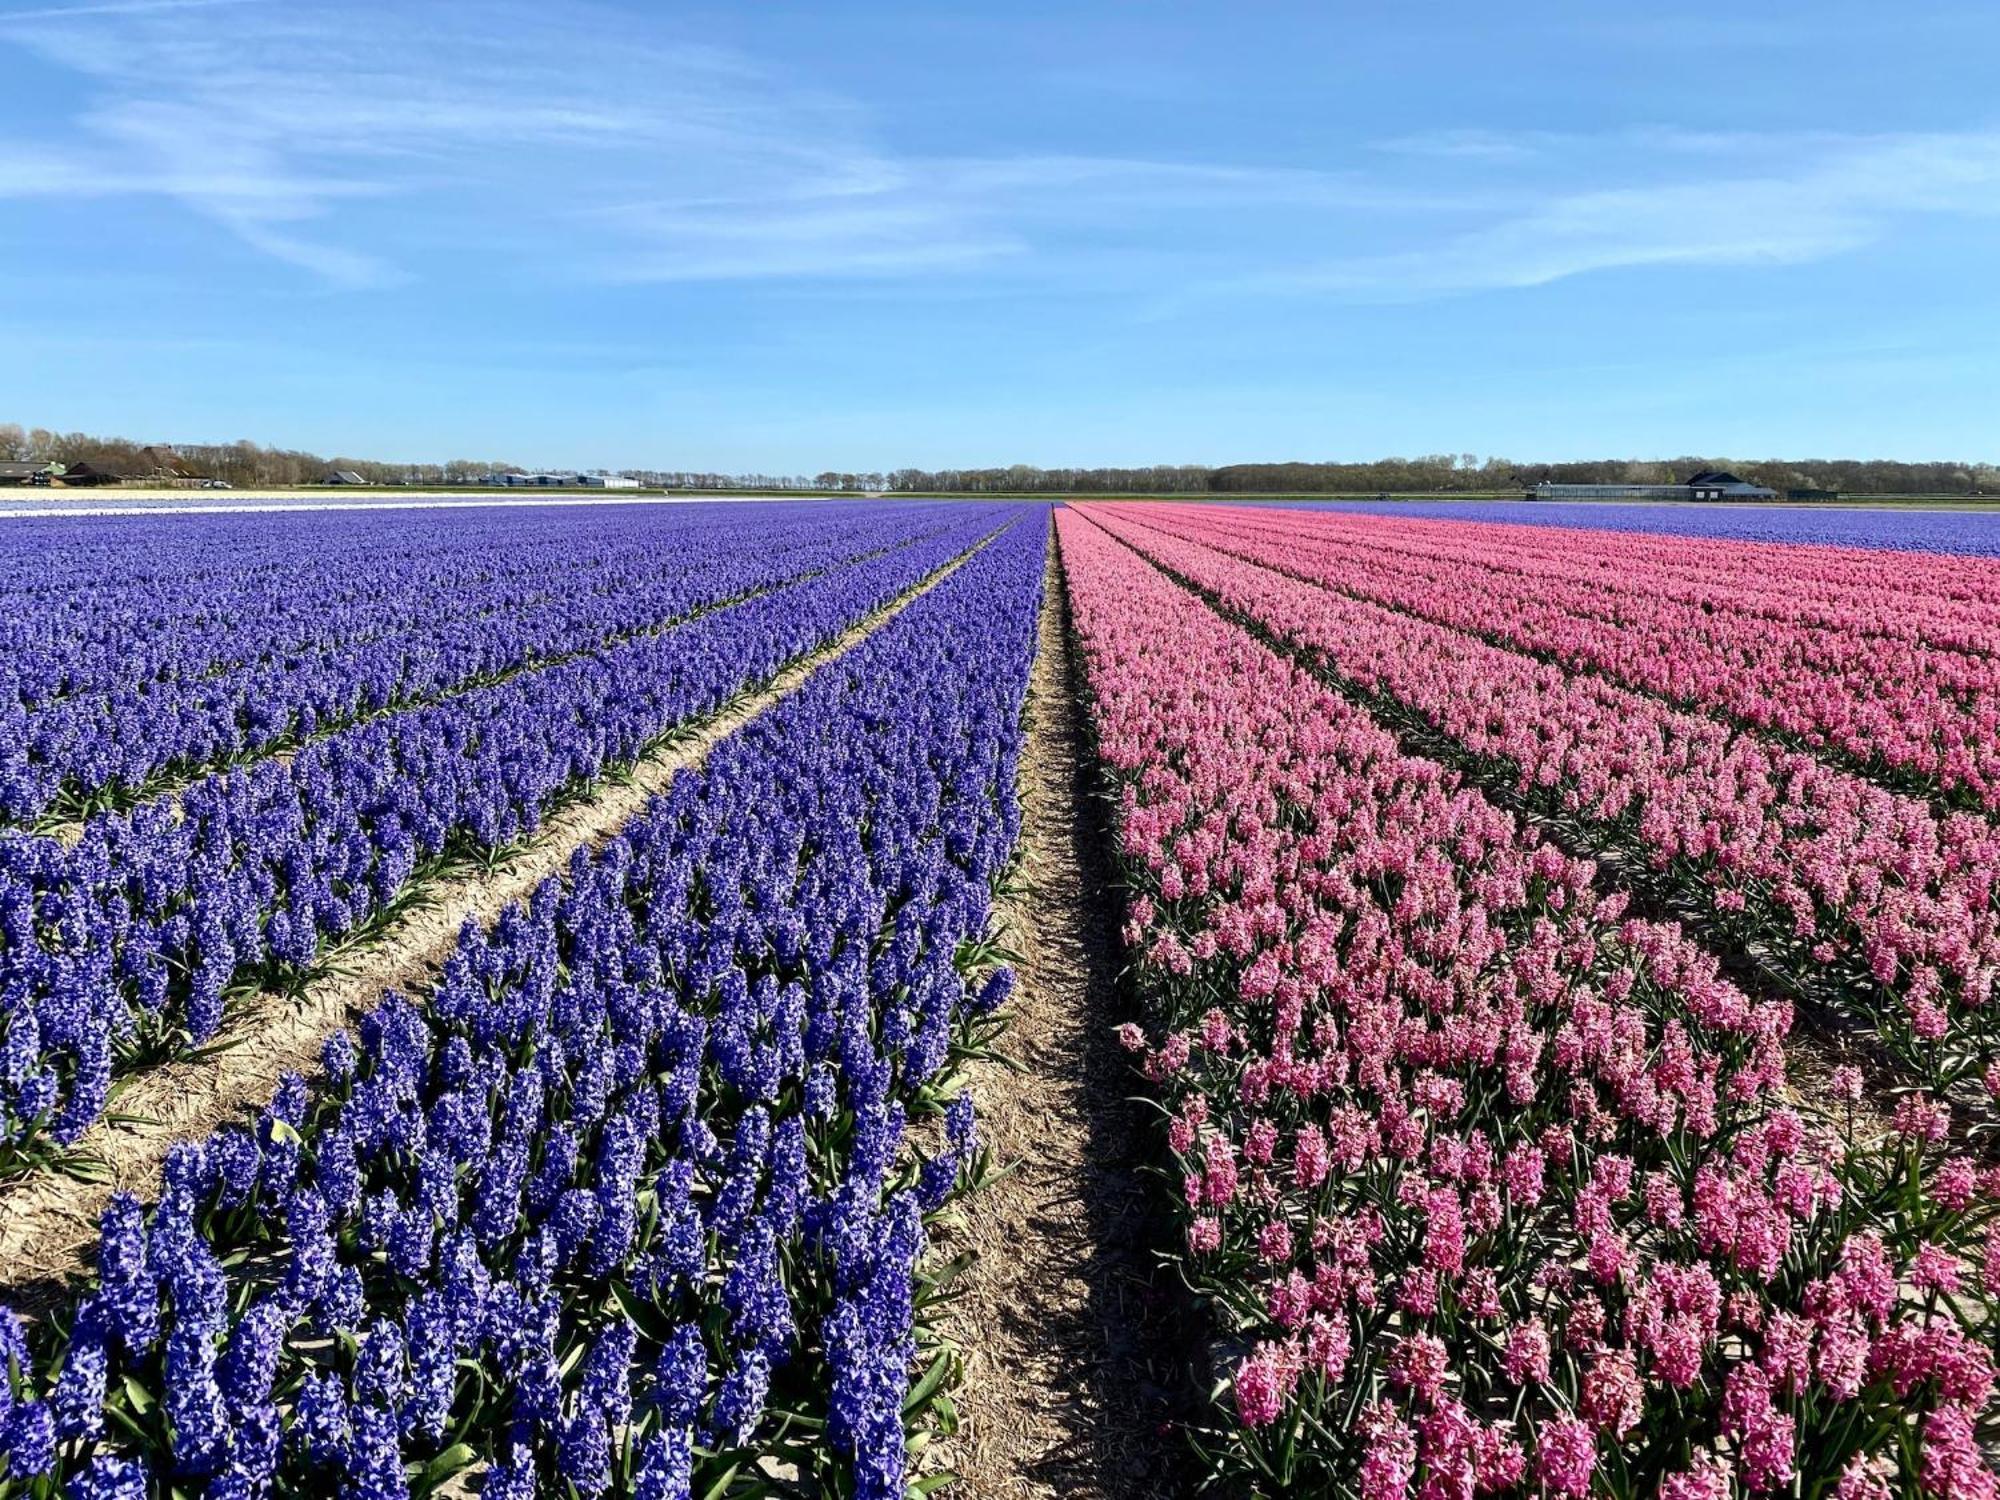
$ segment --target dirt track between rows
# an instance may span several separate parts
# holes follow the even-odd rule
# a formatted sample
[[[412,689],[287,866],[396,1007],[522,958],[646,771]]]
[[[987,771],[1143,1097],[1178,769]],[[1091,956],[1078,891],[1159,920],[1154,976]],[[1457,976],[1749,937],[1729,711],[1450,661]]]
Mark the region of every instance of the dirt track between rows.
[[[1120,1006],[1114,889],[1103,857],[1067,624],[1067,603],[1052,540],[1039,646],[1029,697],[1029,732],[1020,770],[1023,822],[1017,884],[997,903],[996,918],[1019,959],[1004,1048],[1021,1070],[987,1065],[972,1076],[982,1138],[1010,1173],[974,1196],[948,1251],[970,1247],[978,1253],[946,1331],[965,1352],[966,1381],[955,1399],[964,1425],[942,1454],[977,1500],[1043,1500],[1047,1497],[1152,1497],[1177,1495],[1185,1450],[1173,1426],[1173,1395],[1185,1382],[1160,1351],[1179,1301],[1154,1284],[1148,1234],[1155,1219],[1140,1166],[1145,1143],[1130,1062],[1112,1035]]]

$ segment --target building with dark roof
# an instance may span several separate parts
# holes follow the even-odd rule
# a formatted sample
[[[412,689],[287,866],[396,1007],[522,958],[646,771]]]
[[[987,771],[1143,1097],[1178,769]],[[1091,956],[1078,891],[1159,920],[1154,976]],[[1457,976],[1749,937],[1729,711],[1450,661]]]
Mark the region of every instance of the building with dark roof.
[[[139,451],[132,466],[134,475],[151,479],[172,480],[183,480],[199,478],[173,448],[163,445],[148,445]]]
[[[524,473],[516,471],[490,473],[482,478],[481,484],[499,487],[530,487],[543,488],[580,486],[584,481],[580,474],[573,472],[562,472]]]
[[[126,477],[122,472],[111,469],[108,460],[91,461],[84,460],[65,466],[58,477],[62,485],[74,487],[107,485],[119,483]]]
[[[1698,501],[1737,500],[1767,500],[1777,498],[1775,489],[1754,485],[1727,471],[1715,470],[1702,470],[1685,481],[1690,499]]]
[[[1587,501],[1677,501],[1768,500],[1777,498],[1775,490],[1750,484],[1737,476],[1721,470],[1702,470],[1680,484],[1640,484],[1606,483],[1587,484],[1539,483],[1526,491],[1524,498],[1531,500]]]
[[[1526,499],[1582,501],[1605,500],[1644,501],[1684,501],[1690,498],[1686,486],[1670,484],[1582,483],[1562,483],[1542,482],[1527,490]]]
[[[41,460],[0,460],[0,486],[47,485],[51,474],[60,466]]]

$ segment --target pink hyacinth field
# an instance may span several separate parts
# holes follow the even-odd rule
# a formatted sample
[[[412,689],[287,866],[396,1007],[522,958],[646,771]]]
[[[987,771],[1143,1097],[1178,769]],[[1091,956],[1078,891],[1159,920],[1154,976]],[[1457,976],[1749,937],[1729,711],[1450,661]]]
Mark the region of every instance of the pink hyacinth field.
[[[1186,1418],[1205,1475],[1224,1494],[1418,1495],[1988,1497],[1996,1493],[1994,1333],[2000,1302],[1999,1027],[1994,1023],[2000,568],[1981,558],[1212,505],[1081,503],[1058,512],[1056,529],[1120,908],[1131,1013],[1119,1035],[1157,1123],[1163,1253],[1198,1311],[1189,1359],[1211,1396]]]

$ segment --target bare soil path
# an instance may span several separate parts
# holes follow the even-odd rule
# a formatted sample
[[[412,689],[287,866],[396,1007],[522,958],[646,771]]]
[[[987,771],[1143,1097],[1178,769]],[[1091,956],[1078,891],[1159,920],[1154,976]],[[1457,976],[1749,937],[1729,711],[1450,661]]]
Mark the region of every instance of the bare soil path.
[[[942,1453],[974,1500],[1040,1500],[1044,1497],[1165,1497],[1181,1493],[1187,1451],[1174,1426],[1173,1393],[1185,1388],[1185,1376],[1163,1351],[1180,1301],[1153,1278],[1150,1187],[1140,1171],[1146,1147],[1130,1063],[1112,1034],[1120,1012],[1114,890],[1104,860],[1067,623],[1069,610],[1052,539],[1039,649],[1029,695],[1029,734],[1021,766],[1023,825],[1018,885],[997,904],[1006,942],[1020,955],[1003,1046],[1022,1067],[983,1066],[972,1078],[983,1138],[1011,1173],[974,1196],[952,1247],[977,1250],[946,1332],[965,1350],[966,1378],[955,1399],[963,1425]]]
[[[334,969],[297,999],[267,991],[233,1008],[215,1042],[233,1047],[208,1059],[164,1064],[133,1076],[112,1107],[134,1123],[99,1122],[78,1144],[104,1164],[102,1181],[43,1172],[0,1186],[0,1299],[27,1314],[52,1303],[95,1245],[97,1220],[115,1191],[153,1195],[169,1148],[265,1104],[285,1072],[314,1073],[323,1039],[372,1007],[387,988],[419,994],[452,951],[464,923],[491,924],[509,904],[527,899],[544,880],[560,875],[576,850],[606,843],[682,770],[699,766],[720,740],[797,689],[811,673],[843,656],[964,563],[977,547],[935,572],[823,648],[782,669],[772,680],[638,761],[627,778],[603,781],[593,794],[547,819],[535,838],[496,868],[441,880],[426,887],[422,904],[333,961]]]

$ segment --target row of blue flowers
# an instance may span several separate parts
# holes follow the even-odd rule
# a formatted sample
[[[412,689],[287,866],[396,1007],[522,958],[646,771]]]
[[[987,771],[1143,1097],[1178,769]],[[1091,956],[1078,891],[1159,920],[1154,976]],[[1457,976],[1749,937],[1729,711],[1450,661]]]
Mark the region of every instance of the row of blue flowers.
[[[116,1073],[214,1037],[232,993],[245,987],[302,982],[330,942],[391,916],[445,860],[491,856],[534,832],[546,812],[841,632],[990,533],[1004,513],[983,507],[956,511],[941,531],[919,516],[881,523],[882,544],[913,528],[920,538],[693,618],[685,624],[317,740],[294,757],[204,779],[177,799],[91,819],[73,844],[47,836],[0,834],[0,1171],[31,1163],[75,1139],[105,1111]]]
[[[0,539],[0,591],[11,607],[0,621],[0,714],[16,705],[31,712],[81,693],[148,690],[245,664],[262,655],[302,653],[420,624],[439,613],[439,600],[482,599],[492,590],[507,598],[544,599],[636,580],[648,572],[659,547],[716,525],[780,548],[794,530],[805,536],[881,516],[885,506],[831,508],[776,504],[761,512],[785,529],[773,530],[732,504],[674,506],[621,506],[581,511],[554,508],[292,513],[276,524],[263,514],[22,519]]]
[[[220,518],[221,536],[207,535],[208,518],[179,518],[180,536],[142,521],[111,557],[103,543],[83,549],[100,576],[72,593],[50,593],[45,585],[4,595],[15,608],[11,695],[0,689],[0,818],[25,824],[138,802],[164,784],[284,749],[373,713],[436,699],[515,670],[585,652],[878,548],[913,522],[875,507],[835,510],[784,505],[751,518],[737,505],[668,510],[640,507],[574,535],[561,528],[563,512],[531,512],[498,540],[481,532],[468,547],[465,522],[427,519],[398,528],[380,515],[311,525],[330,535],[297,541],[274,560],[268,539],[220,570],[209,557],[228,553],[241,520]],[[70,539],[98,522],[70,522],[62,534],[7,539],[57,551],[61,575],[73,574]],[[185,573],[132,568],[149,549],[182,559]],[[185,532],[203,533],[192,567]],[[936,508],[929,530],[949,524],[949,511]],[[356,555],[372,536],[385,555]]]

